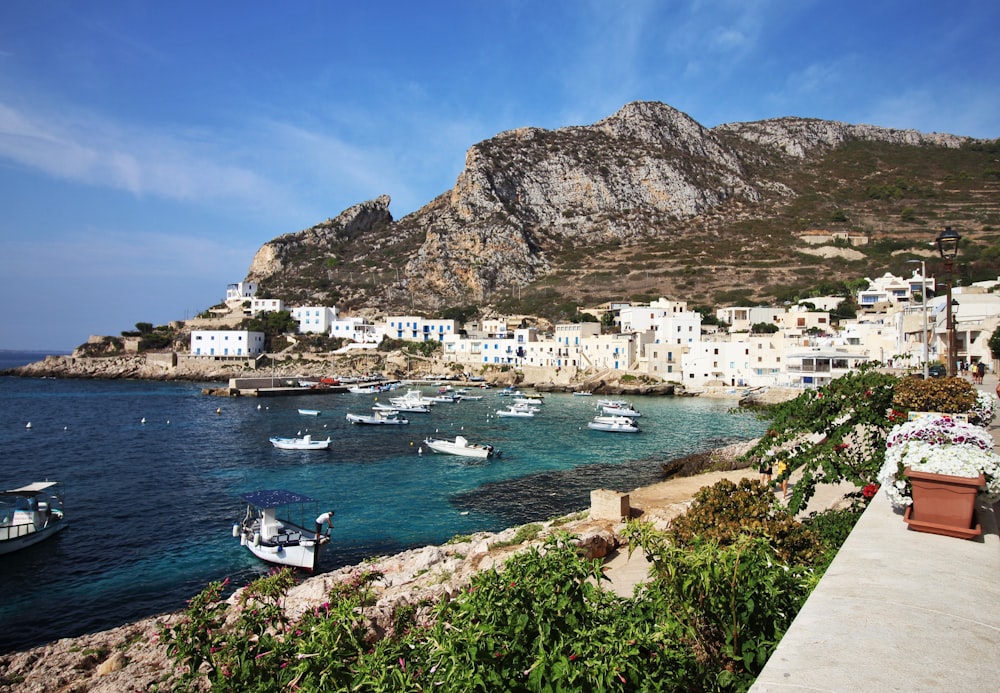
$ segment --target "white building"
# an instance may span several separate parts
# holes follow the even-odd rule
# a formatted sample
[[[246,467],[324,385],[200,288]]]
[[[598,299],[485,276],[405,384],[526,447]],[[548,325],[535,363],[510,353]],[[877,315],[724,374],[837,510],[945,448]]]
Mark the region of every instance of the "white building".
[[[783,308],[777,308],[765,306],[757,306],[753,307],[729,307],[717,309],[716,316],[719,320],[729,324],[731,332],[749,332],[752,326],[759,323],[779,325],[782,318],[787,311]]]
[[[380,334],[375,324],[362,317],[350,317],[333,320],[330,325],[329,334],[332,337],[345,339],[357,343],[370,344],[379,342],[381,338]]]
[[[670,301],[664,297],[652,302],[648,306],[636,305],[627,306],[620,308],[619,313],[620,328],[622,332],[642,332],[654,329],[656,325],[666,317],[679,315],[687,312],[687,303],[683,301]]]
[[[443,341],[445,337],[458,332],[457,321],[450,319],[429,319],[416,316],[391,316],[386,319],[385,333],[389,338],[410,341],[425,341],[432,340]]]
[[[250,356],[264,353],[264,332],[251,331],[219,330],[194,330],[191,334],[191,344],[190,351],[191,355],[216,356]]]
[[[252,282],[241,282],[227,285],[226,298],[226,302],[235,301],[242,301],[252,298],[256,293],[258,287],[256,283]]]
[[[332,324],[338,317],[336,308],[320,306],[304,306],[291,309],[291,315],[299,324],[299,333],[305,334],[310,333],[325,334],[329,333]]]
[[[785,366],[787,374],[786,387],[817,388],[822,387],[854,370],[869,360],[867,356],[844,349],[838,350],[818,348],[787,352]]]
[[[250,299],[250,307],[244,310],[245,314],[252,316],[260,315],[261,313],[276,312],[286,310],[283,299],[269,298],[260,298],[255,296]]]

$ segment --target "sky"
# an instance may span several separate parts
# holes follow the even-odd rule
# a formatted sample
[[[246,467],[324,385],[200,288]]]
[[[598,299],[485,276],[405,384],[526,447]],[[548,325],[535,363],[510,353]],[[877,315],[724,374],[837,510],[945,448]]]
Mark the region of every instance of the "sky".
[[[1000,2],[965,0],[947,6],[930,0],[430,0],[294,0],[289,2],[154,0],[3,0],[0,11],[0,349],[68,352],[92,335],[117,335],[143,321],[157,325],[192,317],[223,299],[227,285],[244,280],[255,252],[267,241],[333,217],[353,205],[387,193],[394,219],[413,212],[454,185],[468,148],[503,131],[528,126],[552,129],[598,122],[632,101],[661,101],[706,125],[796,116],[994,139],[1000,136]]]

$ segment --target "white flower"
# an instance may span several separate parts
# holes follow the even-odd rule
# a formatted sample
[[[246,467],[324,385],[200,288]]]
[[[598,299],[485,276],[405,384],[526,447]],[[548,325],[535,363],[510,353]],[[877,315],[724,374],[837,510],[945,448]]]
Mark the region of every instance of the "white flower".
[[[1000,457],[992,450],[993,440],[986,431],[973,425],[942,418],[912,420],[893,428],[888,435],[884,465],[878,475],[879,482],[894,506],[900,509],[912,503],[908,484],[902,470],[909,466],[912,470],[971,478],[984,474],[987,484],[984,492],[991,502],[1000,499]]]
[[[976,401],[972,408],[969,411],[970,420],[977,425],[985,428],[993,421],[996,415],[995,398],[990,394],[981,390],[977,390]]]

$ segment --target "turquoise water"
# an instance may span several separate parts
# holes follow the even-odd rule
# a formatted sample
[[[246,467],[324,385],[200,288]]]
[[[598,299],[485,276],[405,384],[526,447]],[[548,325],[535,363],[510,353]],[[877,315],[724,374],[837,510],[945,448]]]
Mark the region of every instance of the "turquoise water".
[[[759,435],[764,424],[749,415],[729,413],[731,402],[696,398],[631,398],[643,414],[641,434],[612,434],[586,429],[597,399],[550,394],[533,419],[495,417],[508,400],[487,389],[482,400],[436,405],[430,414],[409,414],[408,426],[356,426],[345,421],[346,412],[365,413],[380,395],[330,394],[276,398],[217,398],[201,395],[201,384],[114,381],[0,378],[0,444],[6,452],[0,479],[5,488],[49,477],[66,484],[69,527],[46,543],[0,558],[0,652],[101,629],[178,608],[209,581],[231,577],[237,585],[269,570],[233,540],[230,527],[244,509],[238,494],[265,488],[283,488],[311,495],[336,512],[333,542],[321,559],[322,571],[420,545],[441,543],[458,534],[499,529],[585,509],[593,488],[627,490],[659,480],[661,462]],[[421,443],[427,435],[458,436],[497,447],[501,456],[482,461],[430,453]],[[267,437],[301,433],[334,438],[330,451],[285,451],[272,448]],[[319,417],[299,415],[297,408],[321,409]]]

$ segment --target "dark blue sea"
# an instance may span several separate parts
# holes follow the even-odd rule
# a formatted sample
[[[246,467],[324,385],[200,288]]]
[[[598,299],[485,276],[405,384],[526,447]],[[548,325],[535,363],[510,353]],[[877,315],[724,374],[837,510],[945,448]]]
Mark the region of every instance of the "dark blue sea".
[[[239,585],[269,571],[232,538],[231,528],[244,509],[239,494],[267,488],[283,488],[307,494],[336,511],[334,537],[320,561],[325,571],[418,546],[443,543],[457,534],[496,530],[586,509],[592,488],[626,490],[661,480],[661,462],[760,435],[764,424],[750,415],[730,413],[731,401],[694,398],[630,398],[643,413],[640,435],[602,433],[586,429],[596,398],[549,394],[535,419],[497,418],[494,412],[508,401],[489,389],[482,400],[436,405],[430,414],[409,414],[408,426],[355,426],[345,421],[346,412],[367,413],[378,395],[329,394],[268,398],[220,398],[201,394],[207,384],[0,377],[0,483],[5,489],[48,478],[65,485],[68,527],[51,539],[0,559],[0,652],[14,651],[180,609],[210,581],[230,577]],[[433,434],[493,444],[503,455],[483,462],[429,453],[420,442]],[[272,447],[267,438],[308,432],[335,439],[330,451],[282,451]],[[321,409],[319,417],[299,415],[297,408]]]

